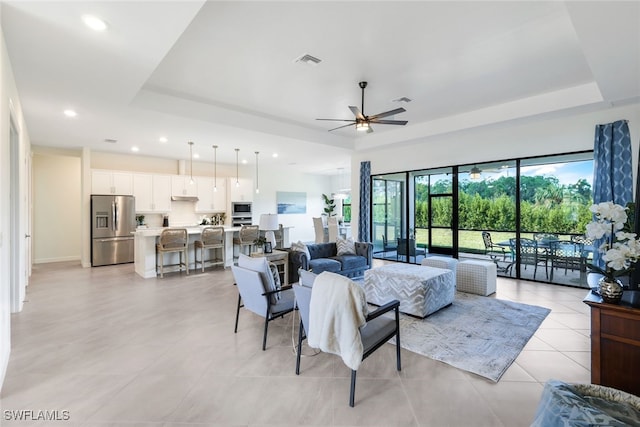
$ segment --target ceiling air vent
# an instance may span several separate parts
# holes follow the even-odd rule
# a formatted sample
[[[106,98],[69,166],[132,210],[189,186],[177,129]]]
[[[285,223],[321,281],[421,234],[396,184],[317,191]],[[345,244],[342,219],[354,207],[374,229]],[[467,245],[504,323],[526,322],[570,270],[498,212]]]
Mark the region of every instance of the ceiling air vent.
[[[315,66],[321,62],[321,59],[315,57],[309,54],[303,54],[303,55],[297,58],[296,58],[294,62],[297,62]]]
[[[392,100],[392,102],[397,102],[408,103],[412,101],[410,98],[406,97],[402,97],[397,99]]]
[[[108,138],[104,139],[104,142],[109,143],[116,143],[117,141],[117,139],[113,139]]]

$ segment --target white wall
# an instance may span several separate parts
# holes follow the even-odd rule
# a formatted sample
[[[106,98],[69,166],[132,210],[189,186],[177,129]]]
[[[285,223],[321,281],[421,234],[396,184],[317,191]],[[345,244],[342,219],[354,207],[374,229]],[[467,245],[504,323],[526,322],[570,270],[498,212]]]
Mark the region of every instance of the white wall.
[[[81,157],[45,153],[38,151],[34,151],[32,164],[33,172],[33,262],[38,263],[80,260],[82,248],[81,233]]]
[[[22,237],[30,232],[29,204],[30,200],[28,167],[29,163],[30,142],[19,99],[15,82],[4,39],[4,34],[0,30],[0,388],[5,375],[11,349],[10,332],[10,311],[20,311],[26,292],[30,264],[27,258],[29,251],[29,241]],[[18,241],[13,241],[10,225],[12,176],[16,177],[18,192],[12,197],[18,197],[20,207],[17,236],[22,236]],[[17,162],[13,165],[10,156],[9,122],[12,117],[18,129],[19,137]],[[18,269],[17,283],[11,284],[11,266]],[[12,260],[11,252],[18,253],[18,259]],[[11,173],[12,169],[18,171],[15,175]]]
[[[356,236],[359,207],[359,170],[361,161],[371,161],[371,175],[377,174],[455,165],[541,155],[589,150],[593,149],[595,126],[623,119],[628,120],[633,150],[633,171],[636,176],[640,139],[640,104],[624,106],[571,114],[551,119],[539,118],[528,121],[489,126],[448,134],[434,136],[408,144],[391,148],[358,151],[352,156],[351,179],[353,214],[352,226]]]

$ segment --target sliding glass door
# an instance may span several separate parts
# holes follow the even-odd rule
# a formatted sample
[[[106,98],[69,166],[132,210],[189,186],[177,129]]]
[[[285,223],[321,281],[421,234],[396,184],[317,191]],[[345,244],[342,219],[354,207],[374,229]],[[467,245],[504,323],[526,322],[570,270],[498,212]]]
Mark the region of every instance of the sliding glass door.
[[[404,221],[406,209],[404,205],[406,184],[405,178],[406,174],[379,175],[373,178],[372,195],[373,206],[372,215],[372,240],[374,244],[374,257],[379,258],[397,260],[397,241],[402,235],[401,231],[404,227]]]
[[[373,232],[376,258],[420,264],[423,258],[432,254],[448,255],[462,259],[485,259],[496,263],[499,275],[509,277],[586,287],[586,269],[593,256],[593,244],[584,238],[585,226],[590,220],[591,190],[593,163],[593,152],[576,153],[473,164],[373,176]]]

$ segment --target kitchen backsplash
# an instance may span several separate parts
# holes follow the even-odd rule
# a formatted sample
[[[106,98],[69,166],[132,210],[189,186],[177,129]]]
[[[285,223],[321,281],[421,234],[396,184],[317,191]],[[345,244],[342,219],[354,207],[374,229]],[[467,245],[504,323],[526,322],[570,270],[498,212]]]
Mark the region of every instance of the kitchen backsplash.
[[[191,226],[200,224],[203,216],[207,216],[209,217],[213,214],[200,213],[196,214],[194,211],[195,207],[195,202],[181,201],[171,201],[171,212],[168,213],[170,226]],[[163,222],[163,214],[145,214],[145,224],[150,227],[161,227]]]

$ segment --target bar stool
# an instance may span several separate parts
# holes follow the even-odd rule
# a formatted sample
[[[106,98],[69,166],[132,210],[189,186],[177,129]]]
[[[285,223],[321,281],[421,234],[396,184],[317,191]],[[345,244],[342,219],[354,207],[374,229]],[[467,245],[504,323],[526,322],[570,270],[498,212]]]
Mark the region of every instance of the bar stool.
[[[252,249],[255,242],[259,237],[259,225],[243,225],[238,233],[238,237],[233,239],[235,244],[240,246],[240,252],[243,253],[243,248],[248,246],[250,256]]]
[[[185,268],[187,276],[189,273],[187,252],[188,238],[188,234],[186,228],[170,228],[162,231],[156,246],[156,259],[161,263],[156,262],[156,270],[160,269],[160,277],[163,278],[164,258],[164,253],[173,252],[179,252],[179,266],[181,272],[183,265]],[[184,252],[185,261],[183,263],[182,256]]]
[[[198,263],[201,263],[203,273],[205,269],[205,263],[208,262],[212,265],[224,265],[224,227],[220,226],[216,227],[206,227],[202,229],[201,236],[201,240],[197,240],[194,242],[195,250],[195,267],[197,268]],[[204,258],[204,251],[212,248],[213,252],[213,258],[206,260]],[[200,260],[198,260],[198,252],[200,252]],[[221,255],[219,257],[215,256],[217,252]],[[216,250],[220,248],[220,252]]]

